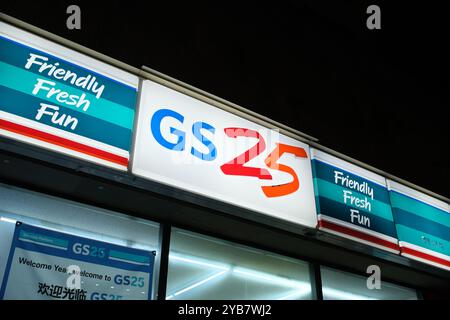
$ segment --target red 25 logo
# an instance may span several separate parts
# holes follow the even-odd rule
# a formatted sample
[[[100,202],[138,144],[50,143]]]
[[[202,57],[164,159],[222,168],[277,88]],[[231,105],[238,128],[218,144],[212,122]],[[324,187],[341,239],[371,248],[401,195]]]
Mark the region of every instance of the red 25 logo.
[[[260,179],[271,180],[272,176],[267,169],[245,166],[244,164],[261,154],[266,148],[265,140],[257,131],[243,128],[225,128],[224,131],[227,136],[231,138],[243,137],[258,138],[257,144],[243,153],[220,167],[223,173],[227,175],[232,175],[256,177]],[[307,154],[304,148],[278,143],[276,147],[265,159],[265,163],[268,168],[288,173],[292,176],[293,180],[291,182],[279,185],[267,186],[261,186],[262,190],[267,197],[278,197],[287,195],[299,190],[299,180],[297,175],[291,167],[276,163],[284,153],[289,153],[302,158],[307,158]]]

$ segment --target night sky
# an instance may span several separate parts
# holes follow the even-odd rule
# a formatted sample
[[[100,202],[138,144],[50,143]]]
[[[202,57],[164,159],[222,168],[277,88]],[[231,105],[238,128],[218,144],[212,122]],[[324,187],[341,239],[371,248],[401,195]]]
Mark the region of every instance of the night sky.
[[[244,1],[175,2],[161,1],[22,1],[1,1],[0,10],[5,13],[136,67],[144,65],[266,116],[319,139],[321,144],[450,198],[449,123],[450,93],[450,20],[447,8],[424,1],[422,5],[404,1],[377,2],[353,1]],[[66,7],[71,4],[79,4],[82,14],[82,30],[67,30],[66,25]],[[375,3],[381,7],[381,30],[369,30],[366,26],[366,7]]]

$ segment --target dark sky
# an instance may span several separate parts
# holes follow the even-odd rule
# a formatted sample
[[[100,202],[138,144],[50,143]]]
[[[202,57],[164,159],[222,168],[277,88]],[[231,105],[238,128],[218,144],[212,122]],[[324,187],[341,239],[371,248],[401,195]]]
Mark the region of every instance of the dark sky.
[[[145,65],[318,138],[322,144],[450,198],[449,123],[450,93],[450,26],[448,10],[440,5],[427,2],[420,4],[398,1],[383,2],[377,1],[236,1],[183,2],[155,1],[2,1],[1,11],[95,50],[137,67]],[[66,9],[69,4],[79,4],[82,12],[82,30],[68,30],[66,26]],[[381,30],[367,30],[366,25],[366,7],[374,3],[381,7]]]

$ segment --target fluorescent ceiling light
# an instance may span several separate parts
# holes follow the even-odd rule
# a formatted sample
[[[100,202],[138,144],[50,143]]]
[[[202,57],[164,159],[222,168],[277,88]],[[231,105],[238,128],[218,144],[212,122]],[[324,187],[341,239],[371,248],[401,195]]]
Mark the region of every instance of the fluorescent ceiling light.
[[[310,283],[293,280],[285,278],[279,276],[275,276],[271,274],[254,271],[254,270],[237,267],[233,269],[233,274],[244,276],[253,279],[268,282],[272,284],[276,284],[298,289],[307,290],[305,289],[311,290],[311,286]]]
[[[177,296],[181,294],[191,290],[204,284],[222,275],[228,271],[229,270],[223,270],[208,277],[189,286],[183,289],[178,291],[172,295],[169,295],[166,299],[170,300],[173,296]]]
[[[323,287],[322,291],[325,298],[325,294],[327,299],[333,299],[332,296],[336,299],[349,300],[375,300],[377,299],[368,296],[360,295],[331,288],[325,287]]]
[[[1,216],[3,217],[0,217],[0,220],[6,222],[15,224],[17,222],[16,220],[5,217]]]
[[[189,263],[203,266],[217,269],[222,270],[226,270],[227,272],[230,268],[230,267],[223,265],[216,264],[199,260],[200,259],[193,258],[189,258],[183,257],[177,254],[169,254],[169,260],[174,260]]]
[[[233,274],[234,274],[255,280],[268,282],[272,284],[286,286],[291,288],[295,288],[306,291],[311,292],[311,286],[309,282],[305,282],[297,281],[277,276],[267,273],[260,272],[250,269],[245,268],[228,266],[223,264],[222,265],[209,262],[208,260],[201,260],[197,258],[190,257],[186,257],[179,254],[175,254],[171,253],[168,258],[173,261],[177,261],[212,268],[220,270],[227,271],[232,270]]]
[[[289,300],[294,297],[298,297],[306,295],[308,295],[312,292],[311,291],[308,287],[308,289],[305,288],[304,290],[299,290],[284,296],[275,299],[278,300]]]

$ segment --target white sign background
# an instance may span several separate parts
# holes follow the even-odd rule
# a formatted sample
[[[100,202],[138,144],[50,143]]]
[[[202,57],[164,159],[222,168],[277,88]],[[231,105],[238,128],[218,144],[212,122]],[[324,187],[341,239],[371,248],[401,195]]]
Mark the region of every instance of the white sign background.
[[[309,227],[315,228],[317,224],[309,146],[301,142],[227,112],[162,85],[146,80],[142,87],[131,167],[133,174],[255,211]],[[262,180],[256,177],[227,175],[221,171],[220,166],[232,160],[255,145],[259,141],[255,138],[244,137],[230,138],[225,134],[224,129],[229,127],[255,130],[265,139],[266,149],[244,165],[267,169],[272,176],[272,180]],[[285,152],[276,163],[290,166],[297,174],[300,186],[298,190],[290,194],[278,197],[266,197],[260,186],[270,186],[288,183],[293,180],[292,176],[288,173],[268,168],[264,160],[276,148],[277,142],[303,148],[308,157],[298,157]],[[185,132],[185,149],[181,151],[170,150],[160,145],[153,135],[151,129],[151,120],[154,113],[161,109],[170,109],[184,116],[183,123],[171,117],[164,118],[161,122],[160,130],[164,139],[173,143],[177,143],[177,136],[169,132],[171,127]],[[196,158],[190,153],[192,145],[201,153],[208,153],[208,149],[192,135],[192,125],[200,120],[216,128],[214,133],[201,129],[202,134],[215,144],[218,156],[212,161],[207,161]]]

